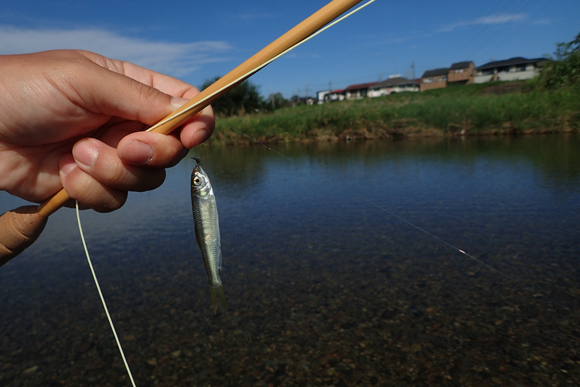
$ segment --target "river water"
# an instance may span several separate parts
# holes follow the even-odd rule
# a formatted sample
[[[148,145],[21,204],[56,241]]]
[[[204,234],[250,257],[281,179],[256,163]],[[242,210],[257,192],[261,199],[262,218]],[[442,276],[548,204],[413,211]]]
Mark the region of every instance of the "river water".
[[[83,226],[94,265],[138,386],[395,386],[565,385],[580,384],[580,136],[552,135],[548,136],[467,138],[282,145],[273,147],[284,157],[260,146],[200,147],[193,154],[201,157],[216,192],[220,217],[224,268],[221,275],[229,307],[213,315],[201,256],[195,241],[189,190],[193,160],[187,159],[169,171],[165,184],[156,191],[131,195],[123,209],[106,215],[82,211]],[[0,269],[0,386],[115,386],[130,385],[87,266],[73,210],[63,209],[52,216],[41,238],[23,254]],[[0,192],[0,212],[23,203]]]

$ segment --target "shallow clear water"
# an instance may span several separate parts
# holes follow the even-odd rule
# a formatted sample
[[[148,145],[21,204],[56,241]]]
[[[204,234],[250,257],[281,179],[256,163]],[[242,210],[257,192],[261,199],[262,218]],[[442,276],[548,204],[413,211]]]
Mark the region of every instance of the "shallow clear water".
[[[215,316],[210,311],[209,291],[201,257],[195,241],[189,191],[189,177],[195,162],[189,158],[169,171],[166,183],[154,192],[131,195],[125,207],[111,214],[82,213],[83,225],[94,264],[138,385],[259,386],[466,385],[554,385],[580,382],[580,300],[578,257],[580,249],[580,137],[559,136],[468,138],[275,146],[287,159],[259,146],[198,148],[218,199],[224,259],[223,282],[230,309]],[[52,216],[43,235],[28,251],[0,269],[0,386],[106,386],[129,385],[99,301],[82,249],[73,210],[63,209]],[[0,212],[19,206],[20,201],[0,192]],[[487,265],[467,257],[452,246],[465,251]]]

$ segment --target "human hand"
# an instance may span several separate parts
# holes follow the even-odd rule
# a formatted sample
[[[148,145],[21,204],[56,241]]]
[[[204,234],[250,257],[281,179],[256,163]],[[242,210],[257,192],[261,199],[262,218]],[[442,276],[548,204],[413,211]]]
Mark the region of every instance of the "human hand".
[[[153,125],[200,92],[196,88],[178,80],[126,62],[109,59],[94,53],[82,51],[62,50],[22,55],[0,56],[0,189],[30,201],[41,202],[64,188],[70,197],[97,211],[104,212],[115,210],[124,204],[129,191],[144,191],[156,188],[164,181],[166,168],[174,165],[185,156],[187,150],[206,140],[213,132],[214,120],[210,106],[169,135],[141,131],[147,127]]]

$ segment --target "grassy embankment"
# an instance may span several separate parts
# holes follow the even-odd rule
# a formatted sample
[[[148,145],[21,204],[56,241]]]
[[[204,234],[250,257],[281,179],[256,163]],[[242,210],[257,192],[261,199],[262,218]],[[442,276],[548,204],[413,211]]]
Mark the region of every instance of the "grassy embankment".
[[[285,141],[314,141],[429,136],[565,132],[580,131],[580,87],[564,88],[556,90],[540,90],[525,82],[511,82],[510,83],[476,84],[451,87],[419,93],[402,93],[379,98],[369,98],[357,101],[344,101],[315,106],[303,106],[281,109],[272,113],[249,115],[217,119],[217,126],[211,142],[231,143],[250,142],[247,138],[226,127],[232,127],[262,142]]]

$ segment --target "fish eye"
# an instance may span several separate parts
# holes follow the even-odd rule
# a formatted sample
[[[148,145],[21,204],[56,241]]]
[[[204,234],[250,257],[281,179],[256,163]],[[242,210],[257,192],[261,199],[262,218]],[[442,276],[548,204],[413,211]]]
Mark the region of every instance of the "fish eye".
[[[194,185],[198,185],[201,184],[201,179],[199,177],[195,177],[193,181],[194,183]]]

